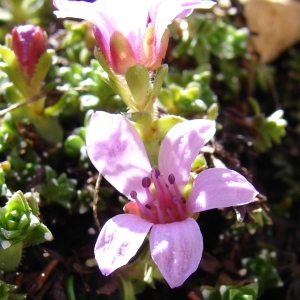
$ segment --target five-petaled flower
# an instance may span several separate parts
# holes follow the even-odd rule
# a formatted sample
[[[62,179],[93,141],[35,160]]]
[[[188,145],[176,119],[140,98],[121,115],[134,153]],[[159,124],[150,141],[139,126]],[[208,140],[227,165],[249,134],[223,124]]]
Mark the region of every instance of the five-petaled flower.
[[[101,51],[113,70],[118,74],[124,74],[128,68],[136,64],[144,64],[148,70],[155,70],[159,68],[162,60],[165,56],[168,44],[169,34],[167,27],[176,17],[184,17],[188,15],[196,8],[204,8],[211,7],[215,2],[207,0],[104,0],[98,0],[92,3],[81,1],[53,0],[53,4],[59,10],[54,13],[59,17],[73,17],[88,20],[94,24],[95,37]]]
[[[118,215],[109,220],[102,229],[95,245],[95,256],[101,271],[104,275],[108,275],[118,268],[126,264],[136,253],[150,230],[150,249],[152,258],[166,280],[172,288],[179,286],[197,269],[203,252],[203,239],[198,225],[193,217],[195,213],[214,208],[235,206],[251,202],[257,193],[254,187],[241,175],[234,171],[223,168],[213,168],[202,171],[194,180],[190,194],[183,190],[188,184],[191,188],[191,166],[198,153],[205,143],[209,141],[215,132],[215,122],[202,119],[183,122],[173,126],[161,142],[158,159],[158,167],[152,168],[142,141],[134,126],[123,115],[114,115],[103,112],[96,112],[92,117],[90,124],[87,130],[87,151],[92,162],[101,174],[119,191],[131,200],[125,207],[125,214]]]

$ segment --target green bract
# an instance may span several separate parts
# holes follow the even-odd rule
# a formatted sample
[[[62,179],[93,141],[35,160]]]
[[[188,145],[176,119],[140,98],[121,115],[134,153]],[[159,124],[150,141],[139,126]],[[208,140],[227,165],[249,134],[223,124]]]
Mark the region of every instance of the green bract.
[[[151,112],[153,108],[153,105],[158,95],[163,84],[163,81],[168,71],[168,65],[161,65],[157,71],[153,72],[154,79],[150,81],[150,75],[147,69],[144,65],[138,64],[129,67],[125,74],[125,81],[123,76],[115,74],[106,61],[102,53],[95,47],[95,56],[107,74],[106,76],[103,76],[103,80],[107,82],[110,86],[122,99],[126,105],[130,108],[132,112]]]

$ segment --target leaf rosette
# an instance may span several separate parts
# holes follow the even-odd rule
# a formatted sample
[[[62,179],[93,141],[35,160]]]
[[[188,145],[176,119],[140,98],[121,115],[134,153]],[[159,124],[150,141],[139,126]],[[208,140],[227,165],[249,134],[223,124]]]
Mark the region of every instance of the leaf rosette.
[[[38,214],[39,214],[38,203],[35,197],[30,193],[23,194],[21,191],[17,191],[11,198],[4,207],[0,208],[0,242],[1,248],[5,250],[11,246],[20,242],[33,245],[52,240],[52,234],[46,226],[39,221]]]
[[[23,247],[23,244],[35,245],[43,242],[52,240],[53,236],[47,227],[41,223],[38,216],[39,212],[38,203],[37,199],[30,193],[23,194],[20,190],[11,197],[4,207],[0,208],[0,270],[6,272],[13,271],[18,265],[21,259]]]

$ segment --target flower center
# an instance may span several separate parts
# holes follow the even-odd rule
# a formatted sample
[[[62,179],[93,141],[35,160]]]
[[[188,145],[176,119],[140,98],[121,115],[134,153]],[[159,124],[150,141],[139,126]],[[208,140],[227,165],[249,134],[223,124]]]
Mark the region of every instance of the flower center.
[[[170,223],[172,222],[181,221],[187,218],[188,214],[186,206],[186,202],[176,183],[174,174],[169,174],[167,178],[169,183],[166,183],[163,177],[158,169],[152,169],[150,177],[144,177],[142,180],[142,187],[146,190],[147,198],[147,203],[145,204],[139,200],[137,192],[133,189],[129,195],[135,200],[136,208],[134,209],[129,209],[125,205],[125,212],[137,214],[153,223],[158,224]]]

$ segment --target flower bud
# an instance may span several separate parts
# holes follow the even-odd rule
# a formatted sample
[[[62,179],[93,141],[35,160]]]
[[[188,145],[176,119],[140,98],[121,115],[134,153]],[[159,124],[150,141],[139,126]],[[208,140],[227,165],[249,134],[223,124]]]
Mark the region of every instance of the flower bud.
[[[113,70],[118,74],[125,74],[128,69],[133,66],[138,64],[142,64],[149,70],[157,70],[161,65],[166,53],[169,39],[169,29],[166,29],[160,41],[156,41],[154,27],[154,23],[149,23],[144,34],[141,38],[140,44],[135,45],[134,41],[135,39],[131,37],[127,37],[120,31],[115,31],[111,36],[109,42],[104,43],[102,35],[96,27],[95,30],[95,37],[98,45],[101,51]]]
[[[13,28],[12,33],[12,49],[17,57],[19,64],[25,75],[26,75],[30,78],[34,72],[39,59],[43,53],[47,51],[48,47],[48,44],[45,32],[41,27],[32,25],[21,25]]]

